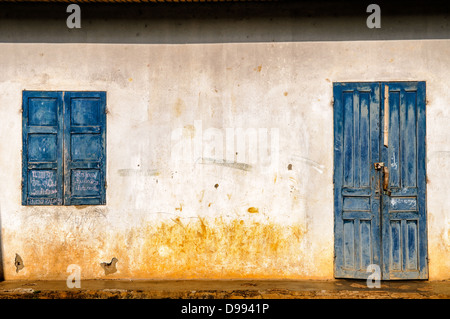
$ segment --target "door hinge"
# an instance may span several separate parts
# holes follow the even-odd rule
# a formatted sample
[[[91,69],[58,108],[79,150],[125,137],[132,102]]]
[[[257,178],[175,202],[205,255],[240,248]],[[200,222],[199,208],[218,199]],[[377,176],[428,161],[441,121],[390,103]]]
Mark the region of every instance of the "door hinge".
[[[105,190],[107,187],[107,182],[105,181],[104,186]]]
[[[105,114],[108,114],[109,112],[109,110],[106,106],[105,110]]]

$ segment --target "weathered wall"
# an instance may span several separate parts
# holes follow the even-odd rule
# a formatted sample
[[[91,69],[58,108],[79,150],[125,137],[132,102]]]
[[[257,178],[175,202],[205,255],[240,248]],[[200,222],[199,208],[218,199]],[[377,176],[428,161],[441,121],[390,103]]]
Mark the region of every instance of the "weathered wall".
[[[106,276],[99,263],[118,257],[117,272],[107,278],[333,278],[333,146],[332,81],[427,80],[427,152],[430,279],[446,279],[449,273],[450,228],[448,196],[450,169],[448,88],[450,57],[450,41],[436,41],[284,43],[180,45],[140,45],[0,44],[0,118],[2,182],[0,186],[2,237],[5,278],[66,279],[68,264],[78,264],[82,270],[82,278],[101,278]],[[25,90],[106,90],[109,114],[107,120],[107,205],[95,207],[21,207],[21,91]],[[211,161],[214,152],[206,153],[215,143],[214,136],[223,138],[227,153],[227,128],[237,132],[237,128],[266,128],[268,154],[258,155],[252,164],[248,154],[235,165]],[[180,146],[201,137],[203,143],[203,160],[194,153],[181,156]],[[270,156],[271,139],[276,140],[279,135],[279,160]],[[16,274],[14,262],[16,252],[22,257],[25,267]],[[246,151],[256,151],[247,145]]]
[[[0,159],[0,217],[4,279],[66,279],[68,264],[80,265],[82,278],[262,278],[333,279],[333,136],[332,81],[427,81],[427,186],[429,265],[430,280],[450,279],[450,228],[448,194],[450,175],[450,142],[449,121],[450,45],[447,16],[427,17],[416,24],[413,17],[398,17],[405,23],[398,32],[389,33],[398,18],[385,19],[380,33],[394,41],[376,41],[376,31],[365,28],[365,17],[353,16],[335,25],[335,18],[261,18],[235,21],[218,19],[177,21],[84,20],[81,30],[64,29],[65,13],[50,20],[0,20],[0,27]],[[25,207],[21,203],[22,90],[107,90],[107,206]],[[243,139],[240,129],[260,139],[261,148],[250,143],[238,148]],[[114,256],[118,259],[117,272],[106,275],[99,263],[111,261]],[[25,267],[17,272],[14,263],[16,253],[21,256]],[[326,41],[339,36],[342,41]],[[363,26],[355,32],[354,25]]]

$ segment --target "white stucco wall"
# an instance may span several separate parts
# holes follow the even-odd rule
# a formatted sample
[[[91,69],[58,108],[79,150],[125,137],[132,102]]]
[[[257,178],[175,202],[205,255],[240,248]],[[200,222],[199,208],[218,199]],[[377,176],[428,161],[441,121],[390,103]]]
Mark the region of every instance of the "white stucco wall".
[[[105,278],[105,273],[98,263],[118,258],[117,272],[107,278],[274,278],[333,279],[333,132],[332,81],[426,81],[427,97],[427,188],[429,276],[432,280],[450,279],[450,221],[449,217],[450,143],[449,120],[450,40],[410,40],[404,41],[363,41],[195,44],[0,44],[0,166],[2,182],[0,186],[1,228],[5,279],[66,279],[68,264],[78,264],[82,270],[82,278]],[[107,205],[87,207],[23,207],[21,200],[22,90],[107,91]],[[225,155],[234,153],[226,132],[239,132],[237,128],[252,129],[262,138],[267,128],[267,146],[261,149],[270,151],[272,140],[277,157],[258,155],[254,163],[248,155],[237,154],[236,164],[226,165],[212,161],[209,151],[222,136]],[[204,151],[201,159],[195,151],[190,156],[179,156],[181,144],[201,141]],[[16,252],[22,257],[25,267],[15,272],[14,259]],[[258,150],[246,146],[251,155]]]

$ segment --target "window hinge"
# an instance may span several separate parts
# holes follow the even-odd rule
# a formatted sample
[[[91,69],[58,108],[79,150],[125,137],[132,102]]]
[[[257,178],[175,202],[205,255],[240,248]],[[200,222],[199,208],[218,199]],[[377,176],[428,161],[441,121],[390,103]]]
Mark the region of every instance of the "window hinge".
[[[104,186],[106,190],[107,187],[107,182],[105,180]]]

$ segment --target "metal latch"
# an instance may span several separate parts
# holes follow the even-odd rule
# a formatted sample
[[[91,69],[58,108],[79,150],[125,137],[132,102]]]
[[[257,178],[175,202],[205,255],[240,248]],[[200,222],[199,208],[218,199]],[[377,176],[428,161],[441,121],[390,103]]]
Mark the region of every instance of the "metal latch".
[[[374,166],[375,170],[380,170],[385,166],[384,163],[385,162],[376,162],[378,163],[374,163]]]
[[[391,196],[391,192],[389,189],[389,171],[387,166],[385,166],[384,162],[376,162],[378,163],[374,163],[374,166],[375,170],[382,170],[383,176],[383,193],[389,196]]]

